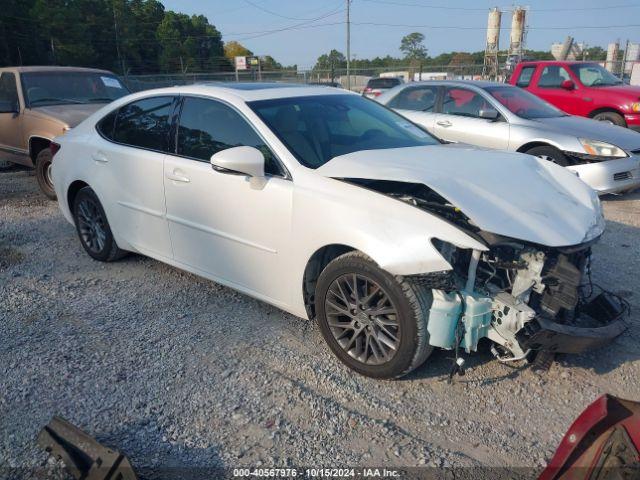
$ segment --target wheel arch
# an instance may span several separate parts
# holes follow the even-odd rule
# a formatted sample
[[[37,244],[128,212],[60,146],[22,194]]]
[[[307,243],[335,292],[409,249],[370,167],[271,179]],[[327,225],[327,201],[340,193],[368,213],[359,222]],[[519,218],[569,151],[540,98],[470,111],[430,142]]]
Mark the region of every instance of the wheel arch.
[[[617,108],[608,106],[604,107],[602,107],[595,109],[588,114],[588,118],[592,118],[601,113],[610,112],[610,113],[614,113],[620,115],[624,120],[624,113]]]
[[[89,186],[87,183],[81,180],[74,180],[69,186],[67,190],[67,204],[70,212],[73,214],[73,207],[75,199],[79,191],[83,188]]]
[[[557,146],[552,144],[552,143],[539,140],[535,140],[537,141],[531,141],[522,145],[516,149],[516,152],[523,153],[524,153],[533,148],[540,147],[550,147],[554,148],[559,149]]]
[[[330,244],[317,249],[308,260],[303,275],[302,288],[304,304],[309,319],[315,318],[316,313],[315,306],[315,288],[319,277],[321,273],[328,264],[337,257],[351,251],[359,251],[358,249],[344,244]]]
[[[46,137],[34,135],[29,138],[29,155],[34,165],[37,157],[40,152],[50,146],[52,140]]]

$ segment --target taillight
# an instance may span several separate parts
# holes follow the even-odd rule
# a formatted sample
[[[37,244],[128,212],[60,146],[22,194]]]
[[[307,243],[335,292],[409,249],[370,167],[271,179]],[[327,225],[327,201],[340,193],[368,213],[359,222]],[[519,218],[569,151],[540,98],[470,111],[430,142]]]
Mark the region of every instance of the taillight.
[[[364,91],[367,93],[368,93],[372,91],[372,88],[368,87],[366,87]]]
[[[382,94],[382,91],[377,91],[373,92],[373,95],[376,97]]]
[[[52,157],[54,157],[59,150],[60,150],[61,146],[60,144],[53,142],[51,142],[49,149],[50,149]]]

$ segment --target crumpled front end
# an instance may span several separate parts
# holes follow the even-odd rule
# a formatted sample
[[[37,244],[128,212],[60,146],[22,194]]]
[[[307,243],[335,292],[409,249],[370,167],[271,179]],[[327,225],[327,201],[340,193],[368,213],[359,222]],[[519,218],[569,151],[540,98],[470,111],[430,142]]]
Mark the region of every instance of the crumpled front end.
[[[623,318],[629,307],[624,300],[593,285],[590,274],[591,246],[595,239],[573,247],[546,247],[485,233],[479,232],[491,247],[485,252],[458,249],[445,242],[435,240],[436,246],[453,267],[451,275],[455,280],[450,288],[434,289],[428,327],[431,345],[448,349],[461,345],[467,352],[476,351],[479,339],[487,337],[495,343],[493,351],[497,358],[504,361],[524,359],[532,352],[541,350],[560,353],[577,353],[608,343],[623,332],[626,327]]]
[[[605,222],[597,193],[563,167],[526,155],[487,151],[460,146],[434,146],[359,152],[334,158],[317,171],[321,174],[375,191],[413,206],[446,221],[488,247],[484,250],[456,247],[450,238],[437,238],[437,232],[425,232],[452,270],[444,272],[429,272],[419,278],[433,293],[428,325],[431,345],[447,349],[462,347],[468,352],[475,351],[481,338],[488,338],[494,342],[493,354],[502,361],[525,359],[531,352],[540,351],[575,353],[607,343],[623,332],[626,326],[623,319],[629,305],[622,299],[593,285],[590,277],[591,245],[603,234]]]

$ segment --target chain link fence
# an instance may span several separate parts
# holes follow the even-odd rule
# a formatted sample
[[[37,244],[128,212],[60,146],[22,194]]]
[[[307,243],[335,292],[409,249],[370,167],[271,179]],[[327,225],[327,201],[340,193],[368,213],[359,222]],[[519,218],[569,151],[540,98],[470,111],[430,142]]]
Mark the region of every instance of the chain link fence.
[[[337,68],[330,70],[288,70],[260,71],[256,70],[233,72],[166,74],[144,75],[129,75],[122,78],[133,92],[148,89],[211,82],[275,82],[309,84],[338,84],[345,89],[349,83],[345,68]],[[413,66],[401,66],[373,68],[351,68],[350,73],[351,89],[359,92],[363,90],[368,80],[373,77],[400,77],[406,82],[424,80],[477,80],[484,79],[483,64],[465,64],[463,65],[431,65],[420,68]],[[632,73],[637,71],[638,81],[640,84],[640,62],[626,62],[623,79],[635,85]],[[510,65],[500,65],[499,75],[495,80],[505,82],[508,78]],[[622,62],[616,62],[620,65],[606,65],[614,74],[621,77],[622,69]]]
[[[345,67],[329,70],[300,70],[252,71],[200,73],[164,74],[140,75],[127,75],[122,79],[132,91],[136,91],[180,85],[213,82],[276,82],[318,84],[326,84],[337,83],[345,89],[349,83]],[[471,65],[449,65],[422,67],[404,66],[373,68],[350,68],[351,89],[359,92],[363,89],[370,78],[379,76],[400,77],[405,81],[437,79],[478,79],[482,77],[483,65],[475,64]]]

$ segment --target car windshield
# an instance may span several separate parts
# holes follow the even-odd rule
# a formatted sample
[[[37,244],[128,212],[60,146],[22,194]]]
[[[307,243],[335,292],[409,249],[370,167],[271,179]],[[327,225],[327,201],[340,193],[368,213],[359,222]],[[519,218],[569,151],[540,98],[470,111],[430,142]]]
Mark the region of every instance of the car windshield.
[[[526,91],[516,87],[504,86],[499,86],[495,87],[489,87],[485,88],[494,98],[513,113],[521,118],[530,119],[549,118],[566,116],[567,114],[536,96]]]
[[[584,64],[580,63],[570,65],[570,69],[577,75],[581,83],[585,86],[589,87],[610,86],[623,84],[622,80],[616,77],[607,70],[598,64]]]
[[[22,83],[27,103],[32,107],[51,105],[101,103],[108,103],[130,93],[115,75],[97,72],[30,72],[21,74]]]
[[[249,106],[267,125],[289,149],[304,166],[316,169],[335,157],[364,150],[369,150],[434,145],[441,142],[414,124],[383,106],[375,102],[356,95],[342,94],[284,98],[251,102]]]

